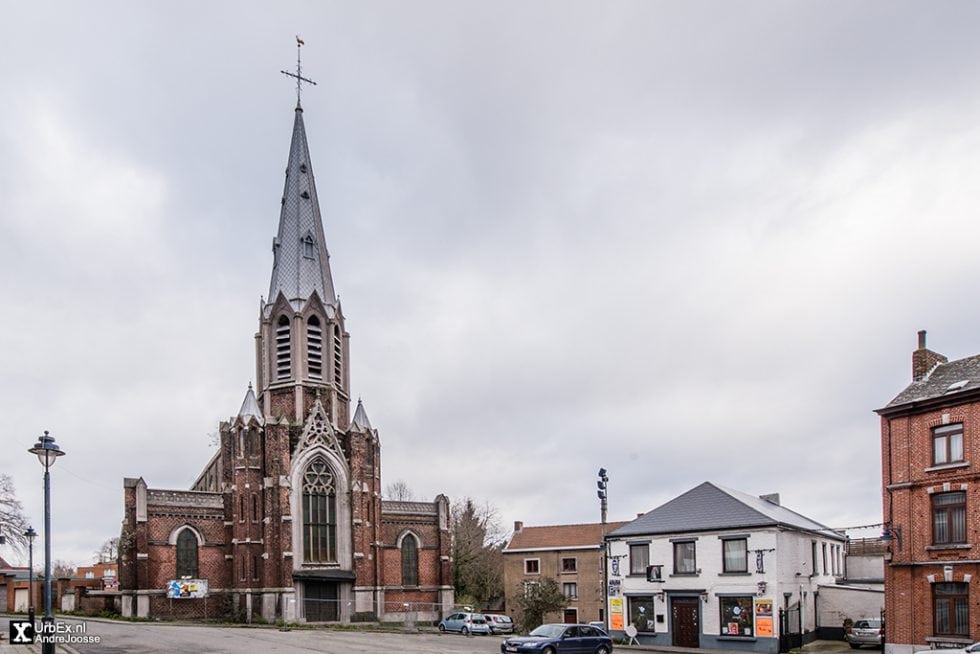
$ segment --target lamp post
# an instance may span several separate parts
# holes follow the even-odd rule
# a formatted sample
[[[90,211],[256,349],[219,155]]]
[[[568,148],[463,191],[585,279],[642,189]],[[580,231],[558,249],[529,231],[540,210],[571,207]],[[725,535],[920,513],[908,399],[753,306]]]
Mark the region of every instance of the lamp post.
[[[44,468],[44,527],[45,549],[45,612],[42,622],[42,633],[46,636],[42,641],[42,654],[55,654],[55,645],[51,640],[54,622],[51,605],[51,534],[50,519],[51,515],[50,506],[50,468],[58,457],[65,454],[55,442],[54,438],[46,430],[32,449],[28,449],[30,453],[35,454]]]
[[[29,606],[28,611],[29,621],[33,627],[35,621],[34,596],[33,583],[34,579],[33,560],[33,541],[38,535],[31,525],[23,535],[28,539],[29,551]]]
[[[605,530],[607,519],[607,496],[608,478],[606,468],[600,468],[598,472],[597,491],[597,495],[600,500],[601,516],[601,534],[600,553],[602,558],[601,565],[601,571],[603,607],[602,613],[604,625],[608,634],[609,631],[609,624],[608,575],[607,570],[609,553],[608,550],[608,544],[605,540]]]

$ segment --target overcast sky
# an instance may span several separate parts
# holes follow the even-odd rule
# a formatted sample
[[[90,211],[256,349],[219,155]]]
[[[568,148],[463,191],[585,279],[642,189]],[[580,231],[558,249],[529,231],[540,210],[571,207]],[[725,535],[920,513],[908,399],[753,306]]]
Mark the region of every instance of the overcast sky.
[[[2,472],[10,474],[36,529],[42,524],[41,467],[26,451],[46,428],[68,453],[53,470],[54,557],[83,563],[121,527],[123,478],[143,476],[152,488],[188,488],[213,452],[208,435],[237,410],[253,373],[259,297],[267,291],[295,99],[293,84],[278,71],[295,67],[295,33],[304,37],[304,72],[319,83],[304,92],[305,117],[332,268],[351,334],[351,380],[383,442],[383,484],[402,479],[422,498],[469,496],[496,506],[504,526],[599,521],[596,469],[610,470],[610,519],[629,519],[708,479],[753,494],[780,492],[785,505],[835,528],[881,522],[879,409],[908,384],[917,329],[929,329],[929,346],[953,359],[977,353],[980,222],[980,4],[968,2],[689,2],[29,3],[5,1],[0,24],[0,226]]]

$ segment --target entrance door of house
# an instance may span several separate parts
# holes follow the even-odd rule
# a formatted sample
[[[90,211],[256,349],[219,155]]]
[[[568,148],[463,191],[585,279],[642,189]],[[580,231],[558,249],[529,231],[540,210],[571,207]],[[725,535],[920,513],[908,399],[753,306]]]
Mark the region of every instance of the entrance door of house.
[[[29,603],[29,593],[27,588],[19,588],[14,590],[14,611],[19,612],[27,612]]]
[[[336,582],[310,581],[304,583],[304,610],[306,622],[329,622],[338,621],[339,617],[338,602],[338,591]]]
[[[696,597],[679,597],[671,599],[671,618],[672,646],[698,648],[699,644],[700,620],[700,600]]]
[[[563,614],[563,622],[566,624],[578,624],[578,614],[577,609],[573,608],[565,608]]]

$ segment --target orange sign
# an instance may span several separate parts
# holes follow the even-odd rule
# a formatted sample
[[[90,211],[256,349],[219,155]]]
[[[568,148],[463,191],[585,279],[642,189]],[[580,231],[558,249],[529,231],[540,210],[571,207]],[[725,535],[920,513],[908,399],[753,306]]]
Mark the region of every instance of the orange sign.
[[[609,601],[610,606],[609,625],[611,630],[617,630],[622,631],[624,628],[623,598],[610,598]]]
[[[767,599],[755,600],[755,622],[756,636],[761,637],[773,637],[773,607],[772,600]]]

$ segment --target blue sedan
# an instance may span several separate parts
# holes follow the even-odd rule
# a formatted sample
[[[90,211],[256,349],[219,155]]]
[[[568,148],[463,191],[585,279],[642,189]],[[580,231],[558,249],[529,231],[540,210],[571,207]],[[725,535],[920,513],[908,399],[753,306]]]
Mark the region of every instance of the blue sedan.
[[[528,636],[508,638],[501,645],[501,652],[505,654],[518,653],[553,654],[609,654],[613,648],[611,638],[601,631],[587,625],[545,624],[533,630]]]

